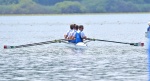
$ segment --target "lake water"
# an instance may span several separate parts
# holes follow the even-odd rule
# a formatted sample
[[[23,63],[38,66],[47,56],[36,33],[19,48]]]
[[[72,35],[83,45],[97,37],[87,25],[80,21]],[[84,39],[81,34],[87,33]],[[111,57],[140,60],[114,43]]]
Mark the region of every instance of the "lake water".
[[[147,38],[145,38],[145,32],[148,26],[147,22],[150,21],[149,16],[150,18],[150,13],[136,14],[138,13],[132,14],[95,14],[73,15],[38,15],[4,16],[0,16],[0,81],[146,81],[148,80],[147,51],[146,53],[147,47]],[[36,46],[27,47],[14,49],[3,49],[3,45],[10,45],[14,46],[33,43],[41,42],[58,39],[62,39],[65,32],[69,30],[69,25],[73,23],[81,25],[84,25],[84,31],[87,37],[92,38],[108,40],[113,41],[135,43],[142,42],[146,43],[144,47],[133,46],[125,44],[120,44],[107,42],[93,41],[87,43],[88,47],[84,49],[79,49],[68,47],[65,43],[48,44]]]

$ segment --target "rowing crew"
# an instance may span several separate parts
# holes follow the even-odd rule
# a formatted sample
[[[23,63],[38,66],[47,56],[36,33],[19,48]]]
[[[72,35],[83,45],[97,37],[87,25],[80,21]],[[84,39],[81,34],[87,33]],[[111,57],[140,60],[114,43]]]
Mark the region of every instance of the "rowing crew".
[[[77,44],[78,42],[82,42],[84,41],[82,40],[87,38],[84,33],[83,30],[84,29],[83,25],[81,25],[71,24],[70,26],[70,30],[68,31],[67,32],[64,36],[65,39],[69,41],[68,42]]]

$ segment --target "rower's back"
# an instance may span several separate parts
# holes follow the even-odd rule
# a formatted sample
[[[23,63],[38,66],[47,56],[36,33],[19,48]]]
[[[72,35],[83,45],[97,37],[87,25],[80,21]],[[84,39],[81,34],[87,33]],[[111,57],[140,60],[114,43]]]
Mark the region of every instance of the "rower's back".
[[[76,42],[76,43],[81,42],[83,42],[83,39],[81,37],[81,31],[77,31],[75,36],[76,40],[75,38]]]

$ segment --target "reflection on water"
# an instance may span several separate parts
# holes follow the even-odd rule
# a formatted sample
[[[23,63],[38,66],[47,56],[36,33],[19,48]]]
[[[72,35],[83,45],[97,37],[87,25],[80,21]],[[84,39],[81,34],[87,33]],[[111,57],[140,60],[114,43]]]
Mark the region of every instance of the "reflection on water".
[[[37,46],[33,46],[24,48],[10,49],[2,49],[3,45],[19,45],[45,41],[57,39],[62,39],[63,35],[69,28],[69,23],[74,23],[83,24],[85,27],[85,32],[88,37],[101,39],[113,41],[128,42],[142,42],[146,43],[146,38],[144,37],[144,33],[146,29],[145,23],[149,20],[147,17],[150,14],[120,14],[112,15],[108,14],[106,15],[90,15],[92,16],[87,15],[51,16],[22,16],[20,19],[20,16],[0,16],[1,21],[0,26],[2,30],[0,30],[0,40],[1,38],[0,44],[1,48],[0,49],[0,81],[147,81],[148,77],[147,66],[147,61],[146,46],[142,47],[112,43],[104,42],[95,42],[97,41],[88,42],[88,47],[84,48],[77,48],[73,46],[62,43],[41,45]],[[71,17],[76,21],[71,21],[66,18]],[[60,25],[60,22],[64,24]]]

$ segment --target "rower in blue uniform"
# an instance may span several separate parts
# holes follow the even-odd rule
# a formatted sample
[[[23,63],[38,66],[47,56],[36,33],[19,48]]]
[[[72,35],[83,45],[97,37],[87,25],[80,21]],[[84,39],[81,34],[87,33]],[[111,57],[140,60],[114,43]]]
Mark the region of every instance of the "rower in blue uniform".
[[[75,25],[73,29],[74,30],[72,35],[71,38],[72,40],[69,41],[72,43],[76,43],[76,39],[75,39],[77,31],[78,31],[78,25]]]
[[[76,44],[80,42],[82,42],[84,41],[82,40],[87,38],[84,33],[83,30],[84,29],[83,25],[80,25],[79,28],[78,32],[77,30],[76,33],[74,35],[74,42],[72,43],[76,43]],[[77,28],[78,28],[78,27],[77,26]]]

